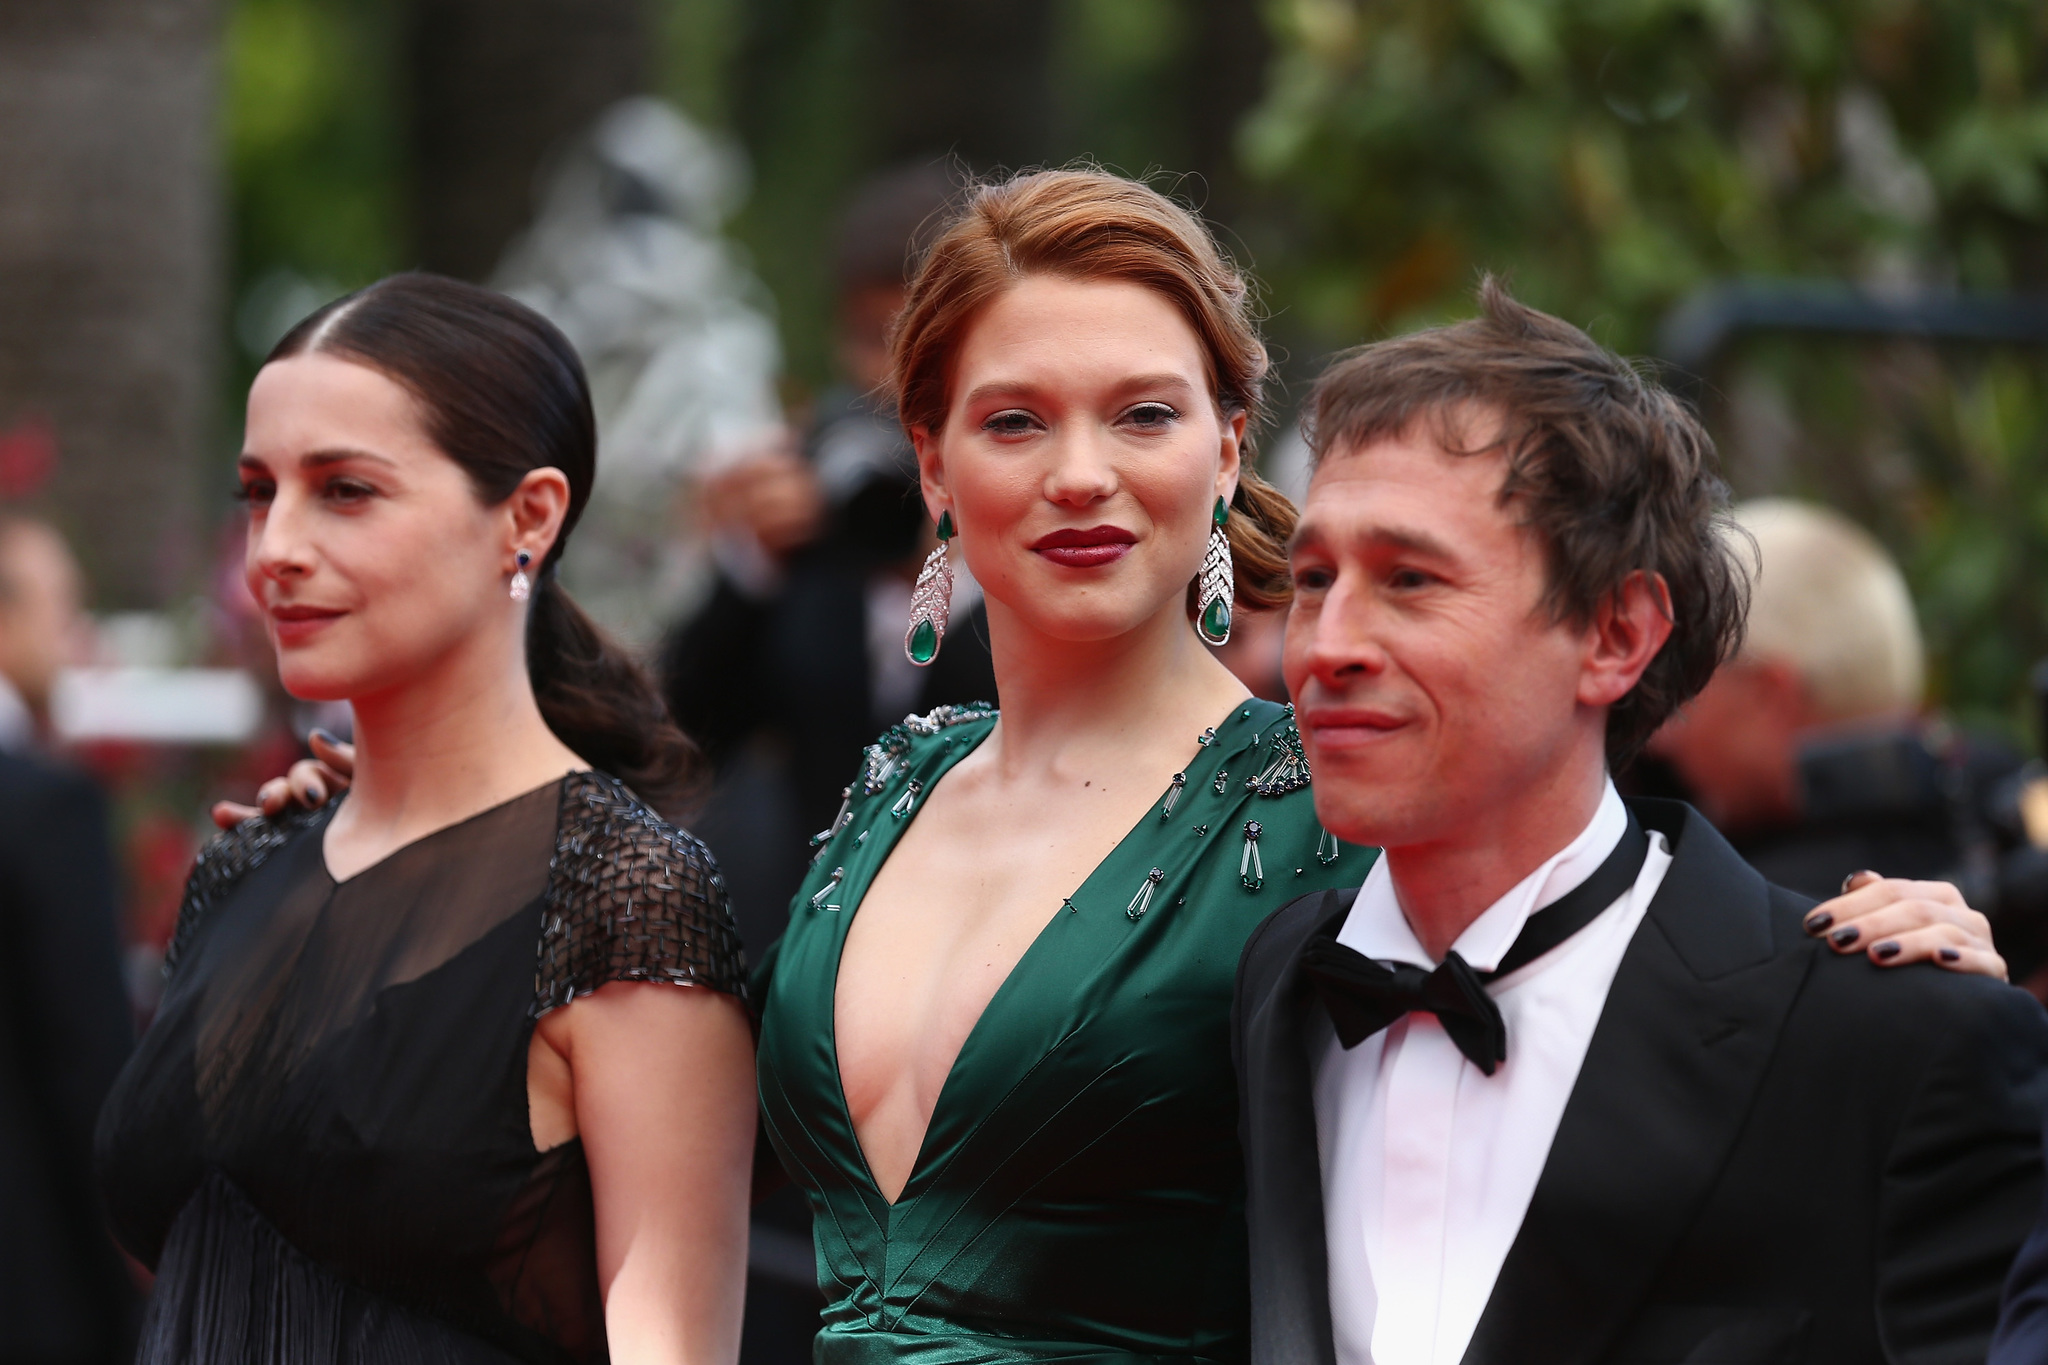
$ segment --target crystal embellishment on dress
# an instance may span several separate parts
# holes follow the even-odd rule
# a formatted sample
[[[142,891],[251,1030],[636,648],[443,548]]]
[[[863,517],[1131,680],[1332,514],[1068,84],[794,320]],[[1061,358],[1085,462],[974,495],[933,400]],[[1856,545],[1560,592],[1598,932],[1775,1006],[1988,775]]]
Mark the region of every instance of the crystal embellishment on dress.
[[[952,726],[998,717],[998,709],[984,701],[961,705],[943,705],[922,716],[909,715],[864,750],[864,772],[861,782],[863,794],[872,796],[880,793],[901,765],[914,737],[931,737]]]
[[[1142,918],[1148,910],[1155,890],[1163,881],[1165,874],[1163,869],[1155,866],[1149,870],[1126,910],[1127,917],[1134,923]]]
[[[949,510],[942,512],[937,529],[938,544],[928,556],[915,583],[910,618],[904,638],[904,653],[912,664],[922,667],[931,664],[939,652],[948,623],[954,579],[949,560],[949,543],[955,532]]]
[[[1257,891],[1263,887],[1263,868],[1258,846],[1263,826],[1257,821],[1247,821],[1243,827],[1244,841],[1240,870],[1241,885],[1248,891]]]
[[[1180,772],[1173,775],[1161,806],[1160,819],[1163,822],[1169,819],[1186,784],[1186,772]]]
[[[845,870],[843,866],[837,866],[832,871],[827,881],[810,899],[810,904],[815,908],[828,911],[838,911],[841,907],[835,903],[827,903],[827,899],[837,890],[844,877]]]
[[[1215,794],[1220,796],[1226,794],[1229,774],[1226,770],[1219,770],[1213,782],[1213,790]]]
[[[1248,789],[1260,797],[1278,797],[1310,785],[1311,773],[1296,726],[1288,724],[1276,734],[1269,759],[1265,767],[1247,783]]]
[[[1212,516],[1212,528],[1199,577],[1198,600],[1200,604],[1198,630],[1204,640],[1215,647],[1227,643],[1230,637],[1234,588],[1234,568],[1225,527],[1229,514],[1228,504],[1219,495]]]
[[[923,789],[923,783],[916,778],[912,778],[907,782],[905,791],[891,807],[891,815],[899,820],[907,817],[913,811],[917,799]]]
[[[1198,743],[1205,748],[1212,746],[1217,742],[1217,730],[1213,727],[1207,727],[1198,738]]]
[[[1340,851],[1339,841],[1325,829],[1320,829],[1316,852],[1317,861],[1326,867],[1338,862]]]

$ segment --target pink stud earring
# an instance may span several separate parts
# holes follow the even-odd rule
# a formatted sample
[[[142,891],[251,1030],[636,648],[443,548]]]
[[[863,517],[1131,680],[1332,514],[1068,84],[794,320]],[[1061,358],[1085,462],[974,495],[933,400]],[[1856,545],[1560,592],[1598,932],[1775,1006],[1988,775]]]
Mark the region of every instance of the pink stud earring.
[[[518,568],[511,580],[509,592],[513,601],[527,601],[531,592],[531,581],[526,571],[531,562],[531,555],[526,549],[519,549],[515,556]]]

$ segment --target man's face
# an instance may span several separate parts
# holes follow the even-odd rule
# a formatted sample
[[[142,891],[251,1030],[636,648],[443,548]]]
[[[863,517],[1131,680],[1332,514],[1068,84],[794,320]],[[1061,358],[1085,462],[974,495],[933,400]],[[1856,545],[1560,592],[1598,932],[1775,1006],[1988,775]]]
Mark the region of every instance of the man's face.
[[[1547,581],[1544,550],[1499,498],[1507,466],[1498,454],[1452,454],[1442,450],[1428,421],[1399,437],[1327,455],[1313,478],[1291,555],[1297,590],[1287,630],[1284,667],[1313,771],[1318,815],[1325,828],[1347,841],[1398,848],[1470,838],[1492,816],[1555,785],[1559,773],[1599,759],[1605,709],[1584,706],[1580,693],[1596,630],[1555,621],[1543,599]]]

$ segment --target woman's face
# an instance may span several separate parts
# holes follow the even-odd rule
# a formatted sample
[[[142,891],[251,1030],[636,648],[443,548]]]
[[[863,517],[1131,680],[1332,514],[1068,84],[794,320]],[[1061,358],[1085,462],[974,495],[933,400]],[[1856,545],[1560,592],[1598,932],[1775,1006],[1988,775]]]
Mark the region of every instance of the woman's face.
[[[1200,568],[1216,499],[1235,492],[1244,418],[1221,415],[1208,380],[1201,341],[1177,308],[1154,290],[1130,283],[1029,275],[990,302],[965,331],[951,378],[949,409],[941,432],[914,431],[928,508],[951,511],[967,564],[990,598],[1053,638],[1087,641],[1121,636],[1168,610],[1182,615],[1187,586]]]
[[[281,681],[292,694],[303,699],[358,699],[414,684],[467,649],[511,648],[523,639],[523,606],[510,600],[508,586],[519,547],[540,564],[560,525],[560,512],[534,520],[531,484],[566,484],[557,470],[536,470],[509,500],[492,508],[480,500],[467,474],[428,439],[418,403],[403,387],[375,369],[329,355],[312,352],[272,363],[259,372],[250,394],[239,480],[250,514],[244,572],[276,650]]]

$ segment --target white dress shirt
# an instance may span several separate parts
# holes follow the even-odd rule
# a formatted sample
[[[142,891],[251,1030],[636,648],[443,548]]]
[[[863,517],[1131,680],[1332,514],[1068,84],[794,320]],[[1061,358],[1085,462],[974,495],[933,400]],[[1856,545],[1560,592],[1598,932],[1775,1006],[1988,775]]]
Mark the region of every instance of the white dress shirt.
[[[1323,1181],[1332,1319],[1338,1365],[1455,1365],[1464,1354],[1528,1208],[1622,956],[1672,860],[1662,836],[1651,832],[1649,853],[1632,888],[1559,947],[1487,986],[1507,1024],[1507,1059],[1490,1078],[1466,1059],[1432,1014],[1411,1013],[1347,1052],[1325,1019],[1314,1093]],[[1617,846],[1626,828],[1627,812],[1610,782],[1589,826],[1475,920],[1452,946],[1476,971],[1494,970],[1531,915],[1586,881]],[[1337,940],[1375,959],[1433,966],[1402,912],[1385,858],[1372,866]]]

